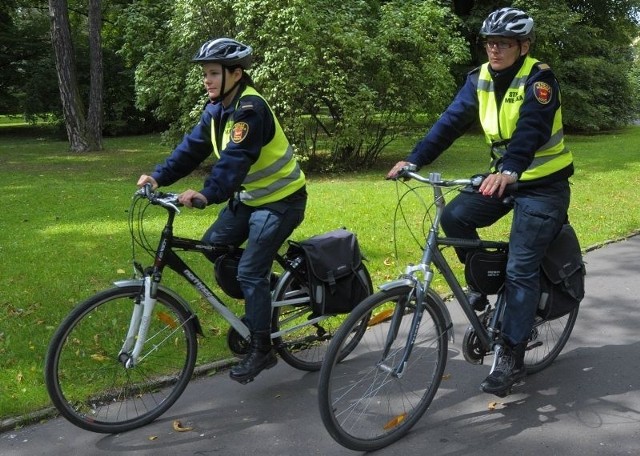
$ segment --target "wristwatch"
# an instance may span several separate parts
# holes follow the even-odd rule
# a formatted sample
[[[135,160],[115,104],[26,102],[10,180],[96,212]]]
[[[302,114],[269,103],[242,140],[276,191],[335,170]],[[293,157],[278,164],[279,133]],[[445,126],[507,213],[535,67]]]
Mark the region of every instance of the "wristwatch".
[[[514,171],[504,170],[500,172],[502,173],[500,174],[506,175],[512,177],[514,177],[516,182],[519,178],[519,177],[518,173]]]

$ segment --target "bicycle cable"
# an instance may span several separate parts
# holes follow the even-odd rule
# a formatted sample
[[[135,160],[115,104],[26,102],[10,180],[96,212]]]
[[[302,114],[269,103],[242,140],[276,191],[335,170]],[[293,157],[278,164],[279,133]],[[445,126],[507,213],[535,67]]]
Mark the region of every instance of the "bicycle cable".
[[[399,258],[397,237],[398,239],[398,213],[400,212],[402,221],[409,232],[411,237],[418,247],[424,251],[424,241],[426,241],[428,234],[426,230],[427,226],[431,226],[433,221],[431,212],[435,202],[426,203],[426,199],[417,191],[420,189],[430,188],[431,186],[427,184],[422,184],[410,186],[407,181],[396,179],[396,185],[397,203],[394,212],[393,234],[395,258]],[[402,205],[403,200],[409,195],[415,195],[424,209],[424,215],[421,222],[422,232],[422,242],[415,233],[411,227],[411,223]],[[445,191],[442,197],[446,196],[456,188],[450,188]],[[406,187],[405,192],[401,195],[399,183]]]
[[[153,257],[155,253],[146,235],[144,228],[144,217],[147,209],[151,204],[146,198],[137,194],[133,198],[129,210],[128,225],[131,242],[131,255],[134,268],[134,277],[137,270],[136,263],[137,247],[141,248]]]

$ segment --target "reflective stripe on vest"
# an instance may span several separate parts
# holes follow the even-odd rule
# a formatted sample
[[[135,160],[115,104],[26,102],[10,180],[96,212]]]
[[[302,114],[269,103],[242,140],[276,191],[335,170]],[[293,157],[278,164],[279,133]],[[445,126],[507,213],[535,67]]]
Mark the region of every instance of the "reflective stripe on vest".
[[[241,201],[250,206],[258,206],[283,199],[301,188],[305,185],[305,176],[294,157],[293,149],[289,143],[274,113],[269,106],[274,119],[275,133],[273,139],[262,147],[258,160],[251,166],[242,184],[243,188],[239,195]],[[235,122],[230,118],[226,123],[221,141],[221,149],[225,149],[230,140],[232,128]],[[215,122],[212,122],[211,135],[215,155],[220,159],[220,152],[217,146]],[[264,99],[253,87],[247,87],[238,99],[238,105],[241,98],[248,95],[252,95]]]
[[[477,89],[480,119],[487,143],[491,148],[492,162],[491,167],[492,171],[496,171],[496,164],[505,154],[507,144],[515,130],[524,98],[526,82],[537,60],[527,56],[522,66],[513,80],[505,95],[498,112],[495,98],[494,85],[488,70],[488,62],[481,66]],[[570,165],[573,160],[572,154],[564,144],[561,109],[559,107],[555,114],[552,130],[552,134],[548,142],[536,151],[532,162],[525,172],[520,176],[520,181],[536,179],[549,175]]]

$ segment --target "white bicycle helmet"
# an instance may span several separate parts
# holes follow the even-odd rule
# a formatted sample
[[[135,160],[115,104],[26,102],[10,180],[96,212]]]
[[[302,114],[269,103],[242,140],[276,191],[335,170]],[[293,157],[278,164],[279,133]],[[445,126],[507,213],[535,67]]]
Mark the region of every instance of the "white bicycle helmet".
[[[237,41],[229,38],[217,38],[204,43],[192,59],[194,62],[205,63],[209,62],[218,63],[225,67],[232,67],[239,66],[246,70],[251,67],[252,55],[252,48]]]
[[[518,9],[506,7],[492,12],[485,20],[480,30],[480,35],[484,37],[495,36],[515,38],[519,40],[530,39],[532,42],[534,38],[534,21],[528,14]]]

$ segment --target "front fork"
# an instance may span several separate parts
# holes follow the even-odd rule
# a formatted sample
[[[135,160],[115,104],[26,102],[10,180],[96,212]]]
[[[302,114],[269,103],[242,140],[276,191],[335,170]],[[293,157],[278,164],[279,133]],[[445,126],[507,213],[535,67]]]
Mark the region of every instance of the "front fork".
[[[412,290],[398,303],[393,314],[382,357],[378,364],[378,368],[390,374],[394,377],[399,378],[403,376],[410,355],[418,333],[418,329],[424,312],[426,308],[425,303],[426,296],[425,291],[430,285],[433,278],[433,272],[429,269],[418,266],[408,268],[407,273],[404,278],[412,281],[413,285]],[[393,367],[384,362],[389,354],[392,345],[398,335],[398,329],[407,307],[413,295],[415,295],[416,306],[411,323],[407,338],[401,358]],[[417,269],[421,270],[425,277],[424,284],[420,283],[412,274]]]
[[[131,319],[126,338],[118,356],[118,360],[123,364],[125,368],[133,368],[138,361],[146,340],[152,315],[157,299],[157,284],[150,275],[145,275],[143,284],[144,296],[141,293],[135,301]]]

